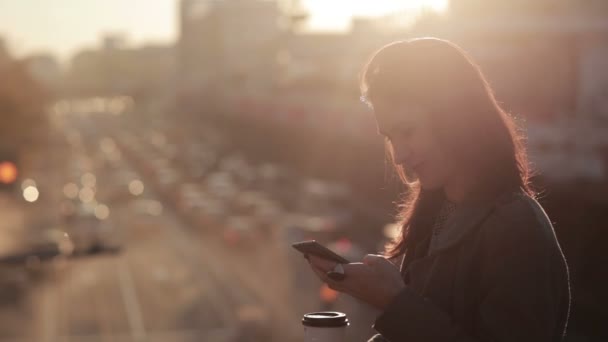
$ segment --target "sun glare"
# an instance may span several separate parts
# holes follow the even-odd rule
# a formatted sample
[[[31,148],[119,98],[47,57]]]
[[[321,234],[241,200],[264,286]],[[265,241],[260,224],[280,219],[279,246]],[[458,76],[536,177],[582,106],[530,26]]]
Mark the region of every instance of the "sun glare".
[[[419,1],[422,3],[422,7],[427,7],[436,11],[441,12],[445,11],[447,9],[448,5],[448,0],[427,0],[425,1]]]
[[[423,10],[430,10],[439,12],[443,12],[447,9],[449,0],[347,0],[302,0],[302,4],[310,13],[309,27],[312,29],[327,30],[340,29],[345,29],[350,21],[354,17],[374,17],[381,16],[396,12],[416,14]]]

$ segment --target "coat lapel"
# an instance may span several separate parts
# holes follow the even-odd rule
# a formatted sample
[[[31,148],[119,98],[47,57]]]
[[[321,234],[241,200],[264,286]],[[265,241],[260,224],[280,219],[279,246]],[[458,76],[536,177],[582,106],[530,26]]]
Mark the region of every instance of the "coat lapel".
[[[427,255],[428,247],[431,238],[430,231],[415,245],[413,251],[408,257],[409,261],[404,257],[402,261],[400,270],[406,280],[410,278],[408,273],[417,273],[420,269],[425,270],[430,265],[437,255],[450,248],[456,245],[471,233],[480,225],[482,221],[490,215],[498,202],[503,201],[514,194],[509,192],[491,200],[469,200],[459,204],[454,212],[445,223],[445,239],[442,239],[439,244],[433,252]]]
[[[507,192],[494,199],[488,200],[469,200],[459,204],[453,214],[446,221],[444,230],[445,238],[440,241],[438,246],[430,255],[434,255],[457,244],[470,233],[487,217],[491,214],[497,203],[505,200],[515,193]]]

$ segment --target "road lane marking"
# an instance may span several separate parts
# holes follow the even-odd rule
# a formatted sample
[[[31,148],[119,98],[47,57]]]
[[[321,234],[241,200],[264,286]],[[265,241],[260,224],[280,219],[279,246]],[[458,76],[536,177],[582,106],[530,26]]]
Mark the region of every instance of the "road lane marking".
[[[144,327],[143,318],[135,290],[134,283],[132,276],[126,262],[120,262],[118,259],[116,262],[122,298],[124,303],[128,321],[131,331],[132,338],[136,341],[144,341],[146,338],[146,332]]]
[[[58,302],[57,294],[57,290],[52,288],[52,286],[42,288],[43,295],[42,293],[41,303],[40,307],[42,312],[41,317],[42,315],[42,336],[42,342],[54,342],[55,338],[58,334],[57,327],[58,329],[58,323],[56,319],[58,309],[57,300]],[[54,281],[57,281],[56,277]]]

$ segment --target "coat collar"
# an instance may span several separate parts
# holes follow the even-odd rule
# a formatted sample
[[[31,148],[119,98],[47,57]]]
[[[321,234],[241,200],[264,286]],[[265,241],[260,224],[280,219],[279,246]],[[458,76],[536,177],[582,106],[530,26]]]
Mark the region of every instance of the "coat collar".
[[[439,243],[434,251],[429,255],[434,255],[459,243],[464,238],[470,234],[486,218],[490,215],[497,204],[505,201],[512,197],[517,191],[515,192],[506,192],[495,198],[490,200],[469,200],[458,204],[454,212],[445,222],[444,237]]]

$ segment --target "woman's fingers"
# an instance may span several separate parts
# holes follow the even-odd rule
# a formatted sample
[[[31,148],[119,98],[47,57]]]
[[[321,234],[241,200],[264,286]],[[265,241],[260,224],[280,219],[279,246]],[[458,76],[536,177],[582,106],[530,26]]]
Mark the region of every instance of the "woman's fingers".
[[[311,267],[313,271],[321,280],[325,282],[326,278],[327,278],[326,273],[321,270],[313,265],[311,265]]]
[[[334,280],[327,275],[327,272],[332,270],[336,263],[327,261],[320,258],[311,256],[309,261],[312,269],[322,282],[326,283],[333,290],[345,293],[353,297],[376,307],[380,308],[384,307],[387,301],[384,297],[385,293],[390,292],[390,298],[404,287],[403,280],[398,268],[387,259],[381,256],[375,255],[369,255],[364,258],[363,263],[356,263],[342,264],[345,277],[343,280]]]
[[[342,282],[339,282],[332,279],[327,276],[326,272],[318,268],[313,265],[311,265],[313,270],[313,272],[315,272],[322,282],[326,283],[332,290],[343,292],[347,289],[346,288]]]

